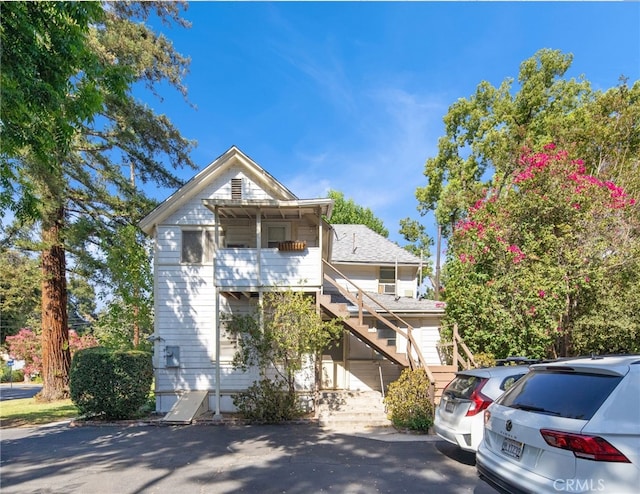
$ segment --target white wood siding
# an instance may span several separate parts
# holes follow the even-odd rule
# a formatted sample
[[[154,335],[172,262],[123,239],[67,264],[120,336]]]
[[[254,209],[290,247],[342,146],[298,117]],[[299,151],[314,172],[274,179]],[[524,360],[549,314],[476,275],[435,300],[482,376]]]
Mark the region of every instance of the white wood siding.
[[[335,278],[341,286],[352,292],[355,292],[354,284],[365,292],[379,293],[379,266],[371,265],[336,265],[337,269],[347,278],[353,283],[350,283],[339,277]],[[417,293],[417,268],[405,266],[399,266],[397,275],[396,286],[396,295],[404,297],[408,297],[415,298]],[[331,273],[332,276],[336,273]]]
[[[415,298],[417,294],[417,269],[414,267],[405,266],[398,268],[397,279],[396,296]]]
[[[217,250],[216,261],[216,282],[218,286],[227,289],[238,288],[236,289],[266,286],[288,287],[293,286],[302,286],[319,287],[321,283],[320,248],[308,248],[303,252],[282,252],[275,249],[223,249]]]
[[[233,166],[229,168],[226,172],[218,177],[216,181],[210,184],[199,192],[192,198],[165,220],[163,224],[184,225],[210,225],[214,223],[214,214],[202,204],[202,199],[231,199],[231,179],[236,178],[242,179],[243,183],[243,199],[273,199],[273,197],[259,187],[256,183],[243,173],[241,168]]]
[[[366,265],[365,266],[347,265],[336,265],[337,269],[347,278],[363,291],[377,293],[378,291],[378,267]],[[336,273],[329,273],[333,276],[336,276],[336,281],[344,288],[351,292],[357,291],[353,284],[346,281],[344,278],[338,277]],[[331,289],[330,285],[328,288]]]
[[[403,368],[387,360],[376,360],[374,361],[350,361],[348,367],[348,389],[352,391],[368,391],[370,390],[381,391],[381,373],[382,375],[382,382],[385,386],[385,390],[390,383],[398,379]]]

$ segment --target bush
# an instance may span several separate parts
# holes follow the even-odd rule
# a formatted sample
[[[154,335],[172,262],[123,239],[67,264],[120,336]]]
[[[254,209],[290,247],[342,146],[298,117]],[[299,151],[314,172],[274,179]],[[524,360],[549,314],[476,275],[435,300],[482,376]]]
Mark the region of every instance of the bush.
[[[7,382],[24,382],[24,372],[21,370],[12,370],[11,366],[4,365],[2,369],[0,376],[0,382],[6,383]]]
[[[426,433],[433,424],[434,411],[431,393],[431,384],[424,369],[404,369],[398,380],[390,384],[384,401],[387,408],[388,416],[396,428],[407,429]]]
[[[278,423],[292,419],[301,415],[301,412],[298,406],[295,393],[287,390],[284,381],[278,380],[262,379],[251,386],[246,390],[236,395],[233,400],[234,404],[243,417],[253,422],[264,423]]]
[[[474,354],[474,361],[478,367],[492,367],[496,365],[496,360],[493,354],[484,352]]]
[[[150,353],[132,350],[124,351],[96,347],[77,351],[73,358],[70,373],[70,392],[72,400],[82,414],[90,416],[100,416],[106,419],[121,419],[134,418],[140,415],[141,409],[147,402],[153,378],[152,358]]]

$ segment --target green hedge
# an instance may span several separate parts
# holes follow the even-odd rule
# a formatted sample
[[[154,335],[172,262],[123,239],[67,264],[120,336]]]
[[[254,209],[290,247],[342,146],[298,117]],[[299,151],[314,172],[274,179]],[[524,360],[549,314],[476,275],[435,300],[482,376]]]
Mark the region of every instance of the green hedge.
[[[70,389],[71,399],[81,413],[87,416],[100,416],[106,419],[120,419],[135,418],[139,415],[142,408],[147,402],[153,378],[152,356],[148,352],[128,350],[114,350],[101,347],[96,347],[77,351],[73,357],[70,374]]]

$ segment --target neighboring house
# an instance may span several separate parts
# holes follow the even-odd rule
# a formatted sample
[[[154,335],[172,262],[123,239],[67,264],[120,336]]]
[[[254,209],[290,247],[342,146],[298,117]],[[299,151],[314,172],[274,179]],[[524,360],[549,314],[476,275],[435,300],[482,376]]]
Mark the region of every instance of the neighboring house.
[[[224,330],[224,315],[253,313],[265,292],[282,289],[302,290],[315,296],[323,317],[340,317],[346,329],[343,343],[322,356],[322,375],[317,383],[313,372],[301,373],[299,389],[311,393],[316,389],[380,390],[398,377],[404,367],[416,365],[441,365],[435,346],[444,305],[417,298],[417,279],[422,260],[362,225],[328,225],[322,216],[330,217],[333,203],[329,198],[299,199],[234,145],[143,219],[140,226],[154,241],[154,284],[155,306],[154,355],[156,407],[159,412],[168,412],[184,391],[208,391],[210,409],[220,412],[233,411],[232,396],[252,384],[258,378],[257,371],[242,372],[232,367],[235,346]]]

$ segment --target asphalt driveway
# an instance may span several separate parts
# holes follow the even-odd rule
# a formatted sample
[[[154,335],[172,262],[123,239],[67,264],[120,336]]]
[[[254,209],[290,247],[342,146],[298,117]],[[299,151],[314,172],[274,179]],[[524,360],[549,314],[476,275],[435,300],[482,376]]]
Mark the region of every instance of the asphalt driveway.
[[[129,426],[92,426],[70,427],[67,423],[30,429],[1,429],[0,488],[3,494],[24,493],[250,493],[316,493],[323,492],[346,493],[459,493],[496,494],[493,489],[479,480],[476,474],[473,455],[464,453],[432,436],[412,438],[405,435],[363,433],[358,435],[326,431],[316,425],[244,426],[216,425],[170,426],[145,425]]]
[[[38,384],[25,384],[20,382],[11,384],[5,383],[0,384],[0,401],[6,401],[16,399],[30,398],[34,396],[42,389],[42,385]]]

